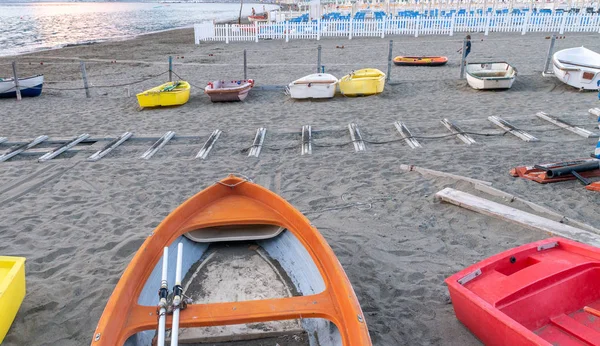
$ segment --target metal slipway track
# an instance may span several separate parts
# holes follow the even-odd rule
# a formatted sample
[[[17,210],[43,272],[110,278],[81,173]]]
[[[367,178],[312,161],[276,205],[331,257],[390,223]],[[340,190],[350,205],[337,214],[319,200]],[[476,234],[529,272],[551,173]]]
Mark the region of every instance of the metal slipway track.
[[[190,159],[208,160],[212,152],[219,150],[219,146],[232,147],[222,139],[224,131],[215,128],[210,134],[198,135],[178,135],[173,131],[168,131],[160,136],[137,136],[132,132],[127,131],[115,137],[93,137],[86,132],[75,137],[50,138],[46,135],[41,135],[32,139],[13,141],[0,135],[0,164],[24,157],[37,157],[37,162],[50,162],[59,158],[71,157],[75,154],[84,154],[87,161],[95,162],[107,157],[123,157],[123,153],[115,153],[116,149],[128,145],[130,150],[133,142],[136,148],[148,144],[146,151],[141,150],[138,158],[148,160],[168,145],[195,145],[190,150]],[[353,145],[356,153],[366,151],[366,144],[382,144],[399,142],[404,143],[413,150],[424,147],[418,139],[435,140],[447,140],[454,137],[469,145],[477,143],[470,135],[493,136],[515,135],[509,137],[519,141],[523,145],[541,140],[499,116],[488,116],[488,120],[505,132],[484,133],[476,132],[472,129],[464,129],[450,119],[439,120],[450,132],[445,134],[413,134],[406,123],[400,120],[388,125],[396,136],[386,141],[378,142],[366,139],[356,123],[351,123],[345,126],[349,135],[344,143],[329,144],[315,143],[313,133],[324,133],[331,130],[315,130],[314,126],[304,125],[291,132],[282,133],[272,132],[272,136],[280,134],[297,134],[299,155],[312,156],[315,147],[325,151],[327,147],[336,146]],[[522,118],[516,119],[520,122],[527,121],[555,125],[558,132],[569,131],[584,138],[597,137],[596,133],[542,112],[538,112],[532,119]],[[267,135],[268,128],[260,127],[256,131],[252,141],[248,138],[247,146],[239,149],[247,153],[248,157],[258,158],[263,148],[275,150],[294,148],[269,146]],[[593,108],[588,111],[590,115],[600,118],[600,108]],[[600,119],[597,125],[588,125],[595,127],[600,125]],[[233,136],[239,141],[240,135]],[[319,139],[327,140],[321,135]],[[469,123],[473,121],[462,121]]]

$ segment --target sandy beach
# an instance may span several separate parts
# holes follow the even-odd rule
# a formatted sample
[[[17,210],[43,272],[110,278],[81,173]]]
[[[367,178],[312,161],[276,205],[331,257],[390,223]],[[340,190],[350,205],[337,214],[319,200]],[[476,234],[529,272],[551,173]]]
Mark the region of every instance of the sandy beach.
[[[473,48],[469,61],[508,61],[518,69],[518,79],[510,91],[475,91],[459,78],[462,35],[446,36],[323,39],[319,41],[266,41],[243,43],[193,43],[193,29],[181,29],[120,41],[65,48],[0,59],[0,76],[12,76],[10,62],[16,59],[20,76],[44,73],[47,82],[42,96],[21,101],[0,100],[1,136],[12,142],[30,140],[44,133],[52,138],[72,138],[84,132],[95,138],[115,137],[128,130],[138,137],[158,137],[170,130],[188,138],[176,138],[149,160],[138,158],[153,142],[134,138],[97,163],[84,160],[107,142],[101,141],[42,164],[35,161],[40,155],[22,155],[0,164],[0,255],[26,256],[27,295],[3,345],[89,345],[95,326],[118,279],[141,244],[163,218],[186,199],[232,172],[243,174],[285,198],[308,217],[330,243],[352,283],[364,311],[374,345],[480,345],[479,341],[455,318],[444,279],[467,266],[509,248],[550,236],[546,234],[437,201],[433,195],[447,186],[535,213],[524,205],[482,193],[466,182],[401,170],[404,163],[492,182],[494,187],[536,203],[575,220],[600,228],[600,194],[588,191],[576,181],[543,185],[509,176],[510,167],[589,157],[598,139],[585,139],[534,116],[540,110],[594,132],[598,122],[587,110],[600,106],[596,92],[581,92],[541,74],[550,40],[547,33],[473,35]],[[322,45],[322,62],[326,72],[341,77],[354,69],[373,67],[386,71],[389,39],[393,39],[394,55],[447,55],[450,60],[444,67],[392,67],[391,82],[380,95],[361,98],[337,97],[328,101],[293,101],[278,87],[317,70],[317,46]],[[182,107],[139,111],[134,94],[167,81],[168,55],[173,56],[175,73],[192,84],[191,100]],[[248,53],[248,77],[256,80],[256,87],[244,103],[212,104],[202,89],[209,80],[243,78],[242,50]],[[600,52],[600,34],[568,33],[556,42],[556,49],[583,46]],[[502,131],[486,119],[491,115],[499,116],[541,140],[528,143]],[[467,131],[486,135],[472,135],[478,143],[468,146],[449,133],[439,120],[449,117]],[[313,155],[300,156],[300,128],[310,124],[314,132]],[[392,123],[402,120],[424,147],[412,150],[401,138]],[[214,129],[224,131],[206,161],[193,158]],[[346,127],[356,122],[366,142],[366,152],[355,153]],[[268,128],[260,158],[246,157],[258,127]],[[78,60],[85,59],[93,97],[86,99]]]

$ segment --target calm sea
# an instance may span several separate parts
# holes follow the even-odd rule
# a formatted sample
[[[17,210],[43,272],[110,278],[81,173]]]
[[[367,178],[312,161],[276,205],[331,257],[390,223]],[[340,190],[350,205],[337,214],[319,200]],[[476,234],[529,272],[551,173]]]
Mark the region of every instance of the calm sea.
[[[71,44],[78,44],[130,37],[141,34],[187,26],[207,20],[232,20],[238,17],[240,5],[233,3],[224,4],[204,3],[124,3],[116,2],[94,3],[67,2],[61,3],[5,3],[0,0],[0,56],[12,55],[42,49],[56,48]],[[242,15],[248,17],[253,6],[258,12],[262,12],[263,4],[244,4]],[[266,4],[266,11],[278,7]]]

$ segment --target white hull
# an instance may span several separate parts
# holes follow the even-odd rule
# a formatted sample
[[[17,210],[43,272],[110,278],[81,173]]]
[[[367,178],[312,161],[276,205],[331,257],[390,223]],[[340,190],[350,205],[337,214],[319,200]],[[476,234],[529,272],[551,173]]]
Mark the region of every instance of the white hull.
[[[554,54],[553,59],[553,71],[555,76],[564,83],[573,87],[586,90],[598,90],[600,79],[600,54],[594,52],[583,47],[578,48],[573,48],[560,51]]]
[[[492,80],[480,79],[467,75],[467,81],[470,86],[474,89],[479,89],[483,90],[492,89],[507,89],[511,88],[514,82],[515,78],[512,78],[504,80]]]
[[[43,84],[43,75],[33,77],[25,78],[19,78],[19,86],[21,90],[32,88],[39,86]],[[8,79],[4,79],[0,81],[0,94],[8,92],[15,92],[15,87],[14,78],[10,78]]]
[[[288,85],[288,92],[290,96],[295,99],[302,99],[313,98],[317,99],[330,98],[334,97],[338,80],[335,76],[328,74],[311,74],[293,82]]]
[[[466,78],[469,85],[474,89],[481,90],[504,89],[510,89],[515,81],[517,73],[515,69],[507,63],[501,62],[496,62],[494,63],[472,63],[467,65],[467,73]]]

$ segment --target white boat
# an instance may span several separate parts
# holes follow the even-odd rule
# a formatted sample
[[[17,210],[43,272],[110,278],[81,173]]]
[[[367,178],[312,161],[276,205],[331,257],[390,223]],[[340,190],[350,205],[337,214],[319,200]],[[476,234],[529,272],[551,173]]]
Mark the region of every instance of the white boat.
[[[26,97],[33,97],[41,95],[43,84],[43,75],[37,75],[31,77],[23,78],[19,78],[19,84],[21,96]],[[4,79],[0,78],[0,98],[12,98],[16,97],[16,90],[14,80],[14,78],[8,78]]]
[[[485,90],[490,89],[508,89],[512,87],[517,75],[517,70],[509,64],[505,62],[478,62],[476,63],[468,63],[466,67],[466,76],[468,84],[475,89],[481,89]]]
[[[600,54],[583,47],[564,49],[553,54],[553,72],[556,77],[566,84],[580,89],[595,90],[599,90],[600,74]]]
[[[287,91],[290,96],[295,99],[318,98],[330,98],[334,97],[338,80],[336,77],[330,74],[320,73],[315,74],[311,74],[296,80],[289,84],[287,88]]]

